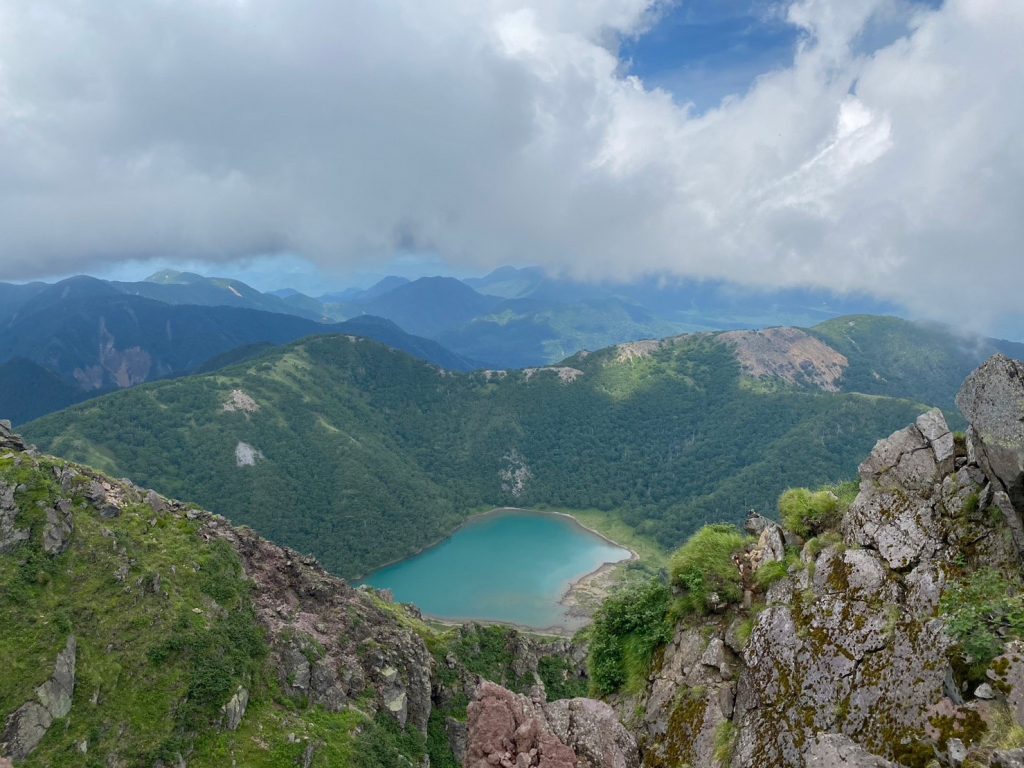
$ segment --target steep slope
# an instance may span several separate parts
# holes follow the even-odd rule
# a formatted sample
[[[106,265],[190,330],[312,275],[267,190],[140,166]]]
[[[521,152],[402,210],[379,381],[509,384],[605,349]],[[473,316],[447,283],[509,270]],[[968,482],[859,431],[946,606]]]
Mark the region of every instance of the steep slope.
[[[614,348],[573,358],[564,366],[511,372],[445,373],[373,343],[338,337],[312,338],[212,374],[145,386],[99,399],[30,424],[25,432],[48,450],[138,480],[171,495],[189,497],[290,546],[315,553],[331,570],[354,576],[427,545],[451,531],[471,511],[489,505],[539,505],[612,510],[630,525],[674,547],[706,519],[735,518],[750,507],[767,510],[787,485],[836,481],[851,475],[874,438],[917,414],[923,407],[908,401],[866,397],[791,386],[753,386],[742,376],[731,344],[712,336],[695,336]],[[234,408],[236,390],[253,403],[245,409]]]
[[[636,739],[643,768],[677,768],[682,765],[740,768],[897,768],[1012,768],[1024,764],[1024,506],[1024,364],[996,355],[968,378],[957,399],[971,426],[966,436],[953,434],[936,408],[877,444],[860,467],[860,487],[790,491],[779,500],[784,527],[752,514],[743,530],[715,524],[698,531],[673,557],[668,585],[657,578],[607,600],[588,633],[592,690],[606,695]],[[482,683],[470,705],[467,741],[474,768],[507,760],[510,764],[535,765],[530,748],[503,724],[554,737],[549,710]],[[550,747],[561,765],[631,765],[628,745],[613,737],[616,724],[611,717],[603,733],[570,748],[564,739]],[[571,709],[598,708],[576,699]],[[495,716],[504,702],[505,720]]]
[[[943,326],[914,323],[894,317],[857,315],[838,318],[814,326],[810,331],[846,357],[849,363],[840,384],[844,390],[900,397],[912,397],[941,407],[950,412],[953,408],[953,397],[964,378],[992,354],[1001,353],[1024,358],[1024,344],[959,334]]]
[[[322,570],[312,559],[279,547],[202,510],[30,451],[0,422],[0,666],[0,764],[44,768],[95,766],[263,767],[358,768],[429,764],[438,768],[455,768],[467,697],[481,675],[517,689],[538,686],[553,698],[580,691],[580,652],[565,641],[535,640],[503,627],[432,628],[382,595],[353,589]]]

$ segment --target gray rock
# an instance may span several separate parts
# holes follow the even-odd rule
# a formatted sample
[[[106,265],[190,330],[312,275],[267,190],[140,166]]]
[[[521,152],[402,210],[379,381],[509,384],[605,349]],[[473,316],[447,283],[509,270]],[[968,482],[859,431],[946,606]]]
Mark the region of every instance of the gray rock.
[[[573,750],[582,764],[600,768],[640,768],[639,754],[635,740],[619,721],[613,709],[607,703],[585,698],[556,701],[543,707],[550,731],[561,741]]]
[[[229,701],[223,706],[224,718],[224,723],[227,730],[234,731],[238,729],[245,714],[249,698],[249,693],[247,689],[240,686],[239,688]]]
[[[68,640],[64,649],[58,656],[55,665],[53,676],[36,690],[38,700],[49,712],[53,719],[58,719],[67,715],[71,710],[75,681],[77,644],[75,636],[71,635]]]
[[[744,525],[744,530],[752,536],[758,536],[767,528],[775,524],[772,520],[752,510],[747,515]]]
[[[25,451],[29,448],[24,442],[19,435],[14,432],[10,421],[6,420],[0,420],[0,450]]]
[[[36,700],[25,703],[8,718],[0,742],[0,752],[16,760],[24,759],[36,748],[54,721],[68,715],[71,709],[75,682],[76,640],[72,634],[57,659],[52,677],[36,689]]]
[[[861,479],[870,481],[882,490],[895,488],[903,491],[929,491],[936,478],[938,469],[931,446],[916,426],[909,426],[878,442],[867,459],[859,468]]]
[[[57,502],[56,507],[47,510],[47,522],[43,532],[43,548],[46,553],[55,556],[63,553],[68,547],[73,529],[73,517],[71,501],[62,499]]]
[[[1011,712],[1017,723],[1024,723],[1024,642],[1016,640],[1007,644],[1002,655],[993,660],[986,675],[1004,695]]]
[[[968,751],[962,740],[958,738],[952,738],[947,741],[946,748],[946,752],[947,758],[954,767],[962,766],[968,755]]]
[[[14,760],[22,760],[33,752],[47,732],[52,723],[52,717],[45,707],[33,700],[23,705],[9,717],[3,735],[3,740],[0,744],[0,752],[5,754]]]
[[[761,533],[755,549],[761,553],[760,560],[761,563],[775,562],[782,562],[785,558],[785,543],[782,529],[777,525],[772,524],[764,529]]]
[[[806,768],[839,768],[844,766],[848,768],[896,768],[895,764],[868,752],[844,735],[832,733],[818,733],[808,749],[806,755]]]
[[[1014,749],[1010,750],[995,751],[992,756],[990,764],[992,768],[1024,768],[1024,749]]]
[[[17,528],[16,521],[19,514],[19,510],[15,501],[16,488],[0,483],[0,554],[11,550],[29,539],[30,531],[25,528]]]
[[[968,376],[957,396],[957,405],[973,427],[972,441],[978,462],[990,477],[999,483],[1018,512],[1024,511],[1024,364],[997,353]]]
[[[931,446],[933,451],[940,476],[954,472],[955,446],[953,434],[949,429],[941,410],[935,408],[919,416],[915,423],[918,429]]]
[[[995,693],[992,687],[989,683],[982,683],[974,690],[974,696],[979,699],[986,700],[991,700],[995,698]]]
[[[451,717],[447,717],[445,723],[445,730],[449,746],[459,765],[463,764],[465,760],[467,733],[467,727],[466,723]]]

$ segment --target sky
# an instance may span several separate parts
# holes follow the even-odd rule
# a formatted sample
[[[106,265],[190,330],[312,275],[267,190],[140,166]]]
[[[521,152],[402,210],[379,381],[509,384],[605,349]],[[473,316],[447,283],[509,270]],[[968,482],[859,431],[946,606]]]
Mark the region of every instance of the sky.
[[[201,266],[208,273],[322,283],[406,269],[473,274],[504,264],[535,264],[580,280],[625,279],[663,273],[767,287],[811,286],[865,292],[903,304],[914,314],[985,329],[1019,308],[1024,227],[1024,4],[1017,0],[457,0],[124,0],[0,0],[0,280],[23,280],[82,272],[140,277],[160,266]]]

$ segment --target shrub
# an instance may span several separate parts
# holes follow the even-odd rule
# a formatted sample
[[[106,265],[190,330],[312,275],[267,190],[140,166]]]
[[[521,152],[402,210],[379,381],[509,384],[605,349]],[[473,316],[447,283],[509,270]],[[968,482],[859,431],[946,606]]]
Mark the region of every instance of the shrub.
[[[654,652],[671,639],[672,627],[669,614],[671,596],[668,587],[658,579],[651,579],[616,592],[601,604],[588,631],[590,649],[588,659],[588,670],[595,694],[609,695],[625,687],[629,690],[637,690],[645,682]]]
[[[720,766],[727,766],[731,763],[735,751],[735,747],[738,734],[735,724],[730,720],[725,720],[716,730],[714,736],[714,748],[713,757]]]
[[[742,598],[743,587],[740,573],[733,556],[742,551],[752,540],[733,525],[717,524],[705,526],[698,531],[671,557],[671,580],[673,585],[684,592],[679,606],[684,613],[705,613],[711,606],[713,594],[719,603],[738,603]]]
[[[774,561],[765,563],[754,573],[754,580],[762,589],[766,589],[776,582],[786,577],[791,563],[789,559],[782,561]]]
[[[1019,581],[1008,579],[993,569],[983,569],[969,575],[965,579],[951,585],[941,597],[940,612],[945,616],[948,632],[958,644],[968,679],[981,681],[984,677],[984,671],[992,660],[1002,652],[1004,636],[1024,637],[1024,596]]]
[[[785,528],[802,537],[806,537],[820,533],[836,525],[841,515],[840,498],[830,488],[814,492],[806,488],[794,488],[783,493],[778,504],[782,523]]]

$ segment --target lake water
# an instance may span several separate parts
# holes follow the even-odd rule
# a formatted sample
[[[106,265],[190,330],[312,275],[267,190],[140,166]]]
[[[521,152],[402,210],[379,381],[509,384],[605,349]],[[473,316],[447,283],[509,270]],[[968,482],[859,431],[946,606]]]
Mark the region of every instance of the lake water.
[[[534,628],[573,627],[580,623],[569,619],[559,601],[571,582],[607,563],[628,559],[630,553],[580,526],[567,516],[504,508],[472,519],[444,542],[418,555],[372,573],[364,582],[376,588],[392,590],[397,601],[414,603],[427,615],[445,619],[470,619],[508,622]]]

